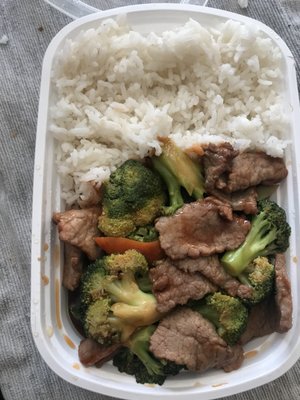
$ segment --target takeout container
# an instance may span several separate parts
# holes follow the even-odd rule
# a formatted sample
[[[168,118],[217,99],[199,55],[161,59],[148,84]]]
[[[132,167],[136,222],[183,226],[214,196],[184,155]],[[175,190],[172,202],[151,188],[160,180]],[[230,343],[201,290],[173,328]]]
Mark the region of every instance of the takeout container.
[[[296,245],[299,241],[299,187],[300,159],[299,155],[300,141],[297,132],[300,125],[299,106],[295,69],[293,56],[286,45],[276,33],[262,23],[255,21],[256,25],[279,47],[283,55],[284,91],[285,100],[290,113],[290,130],[288,134],[291,143],[286,152],[286,162],[289,172],[287,179],[280,187],[276,200],[286,209],[292,233],[287,259],[288,271],[291,281],[294,308],[293,317],[293,328],[286,334],[273,334],[253,341],[245,346],[246,358],[243,365],[239,370],[228,373],[218,370],[212,370],[202,374],[182,373],[175,377],[167,380],[163,386],[136,384],[134,378],[120,373],[109,362],[100,369],[92,367],[86,368],[81,365],[78,358],[78,345],[82,339],[71,323],[67,310],[67,292],[61,285],[62,277],[62,247],[59,241],[57,229],[51,222],[52,212],[63,210],[64,205],[60,198],[60,188],[56,171],[53,139],[47,129],[49,121],[49,110],[53,94],[50,75],[54,57],[67,38],[73,38],[80,30],[98,26],[100,20],[126,13],[128,21],[133,29],[145,33],[152,31],[160,32],[185,23],[189,17],[202,23],[211,25],[231,19],[245,23],[254,23],[249,18],[220,10],[188,5],[162,4],[152,4],[119,8],[87,16],[73,22],[60,31],[51,42],[45,55],[42,73],[34,173],[32,236],[31,321],[33,337],[42,356],[53,371],[67,381],[86,389],[112,396],[129,399],[151,399],[155,398],[188,399],[213,399],[233,394],[253,388],[273,380],[287,371],[296,362],[300,355],[300,285],[299,256]]]

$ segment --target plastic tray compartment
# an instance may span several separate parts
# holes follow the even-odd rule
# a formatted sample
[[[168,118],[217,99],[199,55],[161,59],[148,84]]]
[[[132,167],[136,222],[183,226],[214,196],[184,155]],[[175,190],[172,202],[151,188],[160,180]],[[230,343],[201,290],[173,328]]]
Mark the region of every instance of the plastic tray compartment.
[[[255,340],[246,346],[246,360],[239,370],[228,373],[216,369],[200,375],[183,373],[166,381],[162,387],[136,384],[134,378],[120,373],[109,363],[99,369],[93,367],[85,368],[79,363],[77,351],[81,338],[71,323],[67,311],[67,293],[61,285],[62,269],[62,249],[58,239],[57,230],[51,222],[52,213],[63,208],[55,165],[54,142],[47,130],[52,94],[50,73],[55,55],[67,38],[73,37],[81,30],[97,26],[100,20],[126,13],[129,23],[133,29],[145,33],[152,31],[160,32],[185,23],[190,17],[206,25],[212,25],[231,19],[246,23],[254,23],[249,18],[219,10],[188,5],[154,4],[120,8],[90,15],[73,22],[60,31],[50,44],[45,56],[43,65],[36,144],[33,203],[32,243],[31,319],[33,336],[41,354],[52,370],[69,382],[92,391],[128,399],[150,399],[167,397],[171,399],[213,399],[251,389],[275,379],[287,371],[296,361],[300,355],[300,303],[299,299],[300,289],[299,270],[297,266],[299,257],[296,245],[299,241],[299,157],[297,152],[300,147],[299,138],[296,133],[300,124],[299,107],[294,61],[291,53],[280,37],[273,31],[262,23],[255,21],[262,31],[275,42],[282,52],[285,81],[284,96],[290,112],[290,138],[292,145],[286,150],[286,161],[289,171],[288,178],[278,191],[277,200],[286,210],[292,230],[290,249],[287,255],[288,270],[291,281],[294,308],[293,327],[286,335],[275,334]]]

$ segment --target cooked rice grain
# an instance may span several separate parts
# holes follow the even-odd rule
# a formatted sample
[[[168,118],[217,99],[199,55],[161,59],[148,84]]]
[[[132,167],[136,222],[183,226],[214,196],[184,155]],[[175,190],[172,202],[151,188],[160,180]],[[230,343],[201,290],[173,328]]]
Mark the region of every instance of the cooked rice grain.
[[[56,101],[51,110],[50,130],[57,140],[57,163],[62,185],[62,196],[70,203],[76,202],[83,187],[82,183],[91,180],[100,183],[107,179],[112,171],[128,158],[142,158],[149,154],[161,154],[159,136],[170,136],[181,148],[187,148],[196,143],[220,142],[229,141],[235,148],[243,150],[252,148],[261,149],[274,156],[282,157],[286,143],[284,133],[287,127],[286,109],[282,95],[282,57],[280,49],[254,25],[246,25],[230,20],[213,28],[203,26],[192,19],[179,28],[158,35],[154,33],[144,36],[132,30],[124,23],[110,19],[103,22],[98,28],[83,31],[73,40],[68,39],[56,58],[52,76]]]

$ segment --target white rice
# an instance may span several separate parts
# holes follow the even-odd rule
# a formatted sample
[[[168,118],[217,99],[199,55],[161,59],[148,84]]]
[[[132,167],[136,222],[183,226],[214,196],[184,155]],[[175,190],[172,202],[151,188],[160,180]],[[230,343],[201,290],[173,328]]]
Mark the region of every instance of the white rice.
[[[134,31],[123,21],[109,19],[102,23],[99,28],[83,31],[73,40],[67,40],[63,48],[56,58],[52,76],[55,89],[55,101],[51,111],[50,130],[57,140],[57,163],[62,185],[63,196],[69,204],[75,202],[83,189],[83,183],[91,180],[100,183],[107,179],[112,171],[129,158],[142,158],[150,153],[161,154],[159,136],[170,136],[183,150],[195,144],[230,142],[237,149],[261,149],[273,156],[282,157],[286,143],[284,134],[287,128],[286,108],[282,96],[282,56],[279,48],[254,25],[246,25],[230,20],[223,24],[212,28],[205,27],[190,19],[184,26],[158,35],[153,33],[146,36]]]

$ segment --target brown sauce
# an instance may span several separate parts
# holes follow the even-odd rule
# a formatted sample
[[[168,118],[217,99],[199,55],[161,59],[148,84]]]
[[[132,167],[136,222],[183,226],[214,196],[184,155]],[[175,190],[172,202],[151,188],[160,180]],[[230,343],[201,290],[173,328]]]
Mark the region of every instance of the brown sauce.
[[[56,279],[55,282],[55,307],[56,319],[57,327],[60,329],[62,329],[62,323],[60,313],[60,284],[58,279]]]
[[[63,336],[65,341],[70,348],[72,349],[76,349],[76,346],[72,340],[65,334]]]
[[[253,351],[249,351],[244,354],[244,358],[247,359],[249,359],[255,357],[258,353],[258,351],[256,350],[251,350]]]
[[[53,262],[55,267],[59,267],[60,265],[60,247],[57,243],[54,247],[53,254]]]
[[[43,249],[46,253],[47,250],[48,252],[49,246],[46,242],[43,247]]]
[[[42,284],[45,286],[49,284],[49,277],[45,275],[42,274],[41,277]]]

